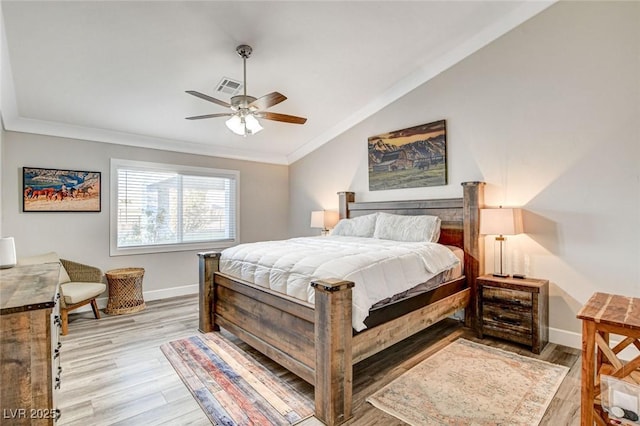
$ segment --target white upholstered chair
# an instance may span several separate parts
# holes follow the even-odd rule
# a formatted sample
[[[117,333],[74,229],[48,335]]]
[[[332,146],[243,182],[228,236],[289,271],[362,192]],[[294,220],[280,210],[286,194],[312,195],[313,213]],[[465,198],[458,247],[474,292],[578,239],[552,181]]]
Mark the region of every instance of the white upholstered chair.
[[[65,336],[68,332],[68,312],[90,303],[96,319],[100,319],[100,315],[96,301],[97,296],[106,291],[106,285],[102,282],[103,272],[98,268],[59,258],[58,254],[54,252],[50,252],[41,255],[18,259],[18,265],[30,265],[46,263],[61,263],[59,280],[61,293],[61,304],[60,308],[61,316],[61,334]]]

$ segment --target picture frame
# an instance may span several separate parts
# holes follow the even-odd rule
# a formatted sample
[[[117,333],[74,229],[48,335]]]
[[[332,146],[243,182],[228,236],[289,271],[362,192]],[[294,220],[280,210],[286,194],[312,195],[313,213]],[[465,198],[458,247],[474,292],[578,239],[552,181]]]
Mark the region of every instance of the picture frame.
[[[447,158],[446,119],[369,137],[368,141],[369,187],[370,191],[420,187],[439,186],[447,184]]]
[[[23,167],[23,185],[22,202],[23,212],[101,212],[101,172],[27,167]]]

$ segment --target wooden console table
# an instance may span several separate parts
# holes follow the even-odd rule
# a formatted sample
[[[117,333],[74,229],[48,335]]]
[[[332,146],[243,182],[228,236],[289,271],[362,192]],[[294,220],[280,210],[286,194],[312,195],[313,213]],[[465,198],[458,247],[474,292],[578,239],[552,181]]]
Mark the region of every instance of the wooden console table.
[[[609,424],[609,419],[606,412],[602,409],[600,401],[600,375],[604,374],[636,384],[640,384],[640,354],[630,361],[624,362],[619,359],[618,355],[622,350],[631,345],[640,350],[640,299],[603,293],[595,293],[582,308],[577,316],[582,322],[582,367],[581,404],[581,426],[592,426],[595,420],[597,425],[602,426]],[[624,339],[614,347],[610,347],[609,334],[621,335]]]

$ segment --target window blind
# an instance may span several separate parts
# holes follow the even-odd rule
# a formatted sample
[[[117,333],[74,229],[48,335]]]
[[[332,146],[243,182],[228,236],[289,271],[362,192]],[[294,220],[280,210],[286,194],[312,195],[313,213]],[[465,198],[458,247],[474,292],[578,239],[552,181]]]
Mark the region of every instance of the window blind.
[[[117,183],[116,217],[117,227],[117,249],[125,248],[176,245],[212,242],[235,242],[237,237],[237,173],[230,173],[213,169],[206,173],[199,169],[195,172],[172,170],[167,166],[159,167],[149,163],[142,164],[119,164],[115,168]]]

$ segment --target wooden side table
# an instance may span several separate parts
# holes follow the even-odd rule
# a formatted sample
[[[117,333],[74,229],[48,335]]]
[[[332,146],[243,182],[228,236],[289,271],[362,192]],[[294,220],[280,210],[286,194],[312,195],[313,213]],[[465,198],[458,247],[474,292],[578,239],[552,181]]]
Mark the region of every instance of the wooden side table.
[[[115,315],[133,313],[143,310],[146,306],[143,297],[142,284],[144,273],[144,268],[122,268],[108,271],[105,274],[108,283],[109,295],[107,306],[104,312],[111,315]]]
[[[629,346],[634,346],[640,350],[640,299],[603,293],[595,293],[581,309],[577,316],[582,322],[582,372],[581,395],[581,426],[592,426],[595,420],[596,424],[601,425],[609,424],[609,419],[606,412],[602,408],[600,400],[600,375],[604,374],[636,384],[640,381],[637,370],[640,366],[640,354],[630,361],[623,363],[617,356],[622,350]],[[625,338],[614,347],[610,347],[609,334],[616,334]]]
[[[490,275],[484,275],[477,278],[477,286],[480,291],[480,318],[481,324],[479,336],[482,338],[484,334],[531,346],[532,352],[539,354],[544,348],[548,341],[548,294],[549,280],[530,278],[518,279],[509,277],[503,278]]]

